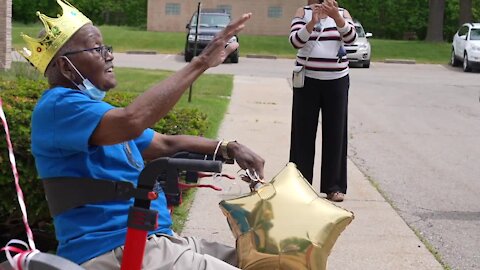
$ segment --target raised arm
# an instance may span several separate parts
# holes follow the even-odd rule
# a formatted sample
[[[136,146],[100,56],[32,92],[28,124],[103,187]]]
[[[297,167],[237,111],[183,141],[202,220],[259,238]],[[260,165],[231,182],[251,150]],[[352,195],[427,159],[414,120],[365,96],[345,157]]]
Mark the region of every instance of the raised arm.
[[[160,82],[141,95],[136,98],[131,104],[124,108],[112,109],[105,114],[90,139],[90,144],[95,145],[110,145],[133,139],[139,136],[146,128],[150,127],[168,113],[177,102],[188,87],[207,69],[218,65],[224,61],[226,57],[238,47],[238,43],[232,43],[227,46],[227,42],[244,28],[244,24],[250,19],[252,13],[248,13],[228,25],[223,31],[219,33],[207,47],[203,50],[202,54],[194,58],[191,62],[168,78]]]
[[[321,4],[314,4],[309,6],[312,10],[312,18],[309,22],[305,18],[305,12],[303,7],[299,8],[296,13],[291,23],[291,32],[289,36],[289,40],[292,45],[295,49],[299,49],[305,46],[310,37],[310,36],[313,31],[315,26],[319,21],[322,16],[325,16],[321,7]]]
[[[341,14],[339,11],[338,3],[334,0],[327,0],[321,5],[324,12],[328,14],[328,16],[335,20],[336,26],[337,24],[337,29],[340,33],[342,37],[343,42],[347,44],[353,44],[357,38],[357,34],[351,17],[349,12],[345,8]]]

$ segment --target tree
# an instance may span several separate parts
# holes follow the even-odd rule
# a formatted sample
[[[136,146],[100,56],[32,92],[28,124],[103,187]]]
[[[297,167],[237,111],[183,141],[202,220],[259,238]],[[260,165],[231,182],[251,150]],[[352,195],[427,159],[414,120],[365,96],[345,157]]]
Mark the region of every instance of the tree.
[[[12,8],[12,0],[7,0],[5,1],[0,1],[0,69],[9,69],[11,64],[11,30]]]
[[[472,1],[473,0],[460,0],[460,6],[459,21],[459,25],[461,25],[464,23],[468,22],[472,22],[473,18]]]
[[[445,0],[429,0],[429,15],[427,33],[426,40],[428,41],[439,42],[443,41],[443,30],[444,22],[445,4]]]
[[[96,0],[70,0],[68,1],[85,14],[97,25],[109,24],[113,25],[146,26],[147,14],[147,0],[130,0],[126,1],[110,0],[94,1]],[[60,8],[55,0],[13,0],[13,17],[15,21],[26,23],[38,23],[38,17],[35,15],[36,11],[40,11],[44,14],[53,17],[62,12]]]

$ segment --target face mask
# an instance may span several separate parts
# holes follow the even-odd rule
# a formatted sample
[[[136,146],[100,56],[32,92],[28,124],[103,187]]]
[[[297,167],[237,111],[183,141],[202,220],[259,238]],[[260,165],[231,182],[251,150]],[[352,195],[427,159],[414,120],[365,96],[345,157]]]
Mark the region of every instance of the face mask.
[[[82,83],[83,84],[76,84],[76,85],[80,90],[84,92],[92,98],[92,99],[100,101],[103,100],[106,95],[106,92],[99,89],[91,83],[88,79],[84,79]]]
[[[106,92],[99,89],[89,80],[83,77],[76,67],[73,64],[67,57],[63,57],[67,60],[77,73],[82,79],[83,80],[81,84],[76,84],[74,81],[70,80],[72,83],[76,85],[78,89],[84,92],[93,99],[99,101],[103,100],[106,94]]]

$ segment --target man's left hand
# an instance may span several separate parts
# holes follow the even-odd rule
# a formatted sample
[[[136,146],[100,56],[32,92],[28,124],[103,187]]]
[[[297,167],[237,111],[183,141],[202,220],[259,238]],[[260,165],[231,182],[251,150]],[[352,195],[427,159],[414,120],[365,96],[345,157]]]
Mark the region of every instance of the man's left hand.
[[[239,44],[236,42],[228,43],[230,39],[244,29],[246,22],[251,18],[252,14],[250,13],[243,14],[239,19],[232,22],[223,30],[217,34],[214,38],[207,46],[198,57],[203,63],[207,68],[214,67],[224,62],[227,57],[238,48]]]
[[[247,170],[248,169],[251,173],[257,172],[259,179],[264,179],[264,168],[265,160],[251,150],[247,147],[237,142],[230,142],[228,145],[229,152],[236,161],[240,168]]]

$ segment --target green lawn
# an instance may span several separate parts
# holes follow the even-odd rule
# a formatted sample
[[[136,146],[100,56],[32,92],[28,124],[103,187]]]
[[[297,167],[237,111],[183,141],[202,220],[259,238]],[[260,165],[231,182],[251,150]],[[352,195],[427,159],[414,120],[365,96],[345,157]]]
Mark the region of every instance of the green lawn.
[[[451,47],[451,43],[436,43],[420,41],[405,41],[391,40],[371,39],[372,53],[372,61],[382,61],[386,59],[408,59],[415,60],[419,63],[425,63],[444,64],[448,63],[450,59]]]
[[[150,32],[136,28],[129,27],[107,26],[99,26],[104,36],[105,43],[113,46],[115,52],[136,51],[155,51],[159,53],[182,53],[184,49],[186,34],[182,32],[177,33],[155,32]],[[372,38],[370,39],[372,46],[372,61],[382,61],[386,59],[410,59],[415,60],[419,63],[448,63],[450,56],[451,44],[446,42],[440,43],[432,43],[420,41],[408,41],[386,40]],[[296,52],[290,45],[286,36],[257,36],[240,34],[239,41],[241,45],[240,50],[240,54],[244,56],[248,54],[267,55],[276,56],[282,58],[293,58]],[[18,49],[25,46],[20,36],[20,32],[36,36],[41,28],[41,25],[26,25],[14,23],[13,28],[13,46]]]

